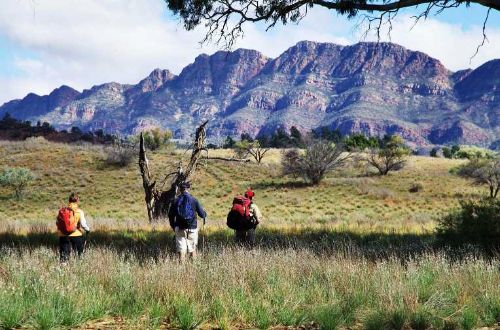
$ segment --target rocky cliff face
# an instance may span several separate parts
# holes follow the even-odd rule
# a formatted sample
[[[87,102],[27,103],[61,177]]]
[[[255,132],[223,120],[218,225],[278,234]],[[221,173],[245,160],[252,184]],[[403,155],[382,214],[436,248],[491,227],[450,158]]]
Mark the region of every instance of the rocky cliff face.
[[[361,43],[349,46],[304,41],[297,44],[275,59],[271,59],[254,50],[239,49],[233,52],[218,52],[212,55],[200,55],[176,77],[167,70],[157,69],[136,85],[125,85],[110,83],[93,87],[80,93],[66,86],[57,89],[48,96],[30,94],[23,99],[9,102],[0,107],[0,116],[7,112],[15,117],[26,120],[47,120],[60,129],[78,125],[84,129],[104,129],[110,132],[135,133],[141,130],[159,126],[171,129],[177,138],[187,138],[197,124],[206,119],[210,120],[209,136],[213,138],[248,133],[254,135],[268,133],[279,127],[289,128],[294,125],[303,130],[324,126],[340,129],[343,133],[360,132],[372,135],[398,133],[411,144],[422,146],[433,144],[464,143],[487,146],[500,140],[500,60],[493,60],[474,70],[464,70],[453,73],[446,69],[439,61],[419,52],[410,51],[398,45],[389,43]]]

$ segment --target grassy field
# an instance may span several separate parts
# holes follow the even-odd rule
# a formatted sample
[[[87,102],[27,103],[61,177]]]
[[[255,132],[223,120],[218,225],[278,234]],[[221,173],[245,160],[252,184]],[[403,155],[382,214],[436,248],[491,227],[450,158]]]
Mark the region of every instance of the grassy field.
[[[148,225],[143,198],[142,184],[136,163],[124,169],[106,166],[100,147],[63,145],[33,140],[22,142],[0,142],[0,168],[16,166],[28,167],[36,173],[37,179],[22,201],[16,201],[9,190],[0,187],[0,328],[123,328],[238,329],[243,328],[278,329],[470,329],[495,326],[500,320],[500,265],[498,257],[488,258],[472,248],[458,251],[435,245],[434,228],[438,219],[457,206],[460,198],[477,198],[486,191],[448,172],[462,161],[412,156],[405,170],[382,177],[366,175],[366,169],[352,166],[332,174],[317,187],[309,187],[292,178],[282,177],[279,165],[280,152],[274,149],[262,165],[203,160],[193,180],[193,192],[208,210],[209,224],[201,234],[202,255],[195,262],[179,265],[174,258],[171,230],[164,223]],[[61,268],[58,260],[54,221],[57,210],[73,190],[78,191],[93,231],[85,258]],[[252,186],[265,219],[258,231],[258,247],[251,251],[239,248],[232,242],[232,232],[225,228],[225,218],[233,196],[248,187]],[[190,154],[182,151],[149,153],[152,169],[160,180]],[[229,156],[228,150],[209,151],[210,156]],[[424,189],[414,194],[407,190],[418,182]]]
[[[383,232],[425,233],[433,230],[436,220],[458,204],[459,198],[477,197],[485,192],[484,188],[474,187],[467,181],[448,173],[449,169],[462,161],[413,156],[404,170],[384,177],[366,176],[364,169],[350,168],[333,174],[317,187],[307,187],[298,180],[282,176],[279,165],[280,152],[274,149],[263,165],[231,163],[219,161],[202,161],[194,179],[192,192],[199,198],[207,210],[211,226],[223,227],[233,196],[251,186],[256,192],[256,201],[263,211],[266,226],[312,225],[327,226]],[[99,147],[79,147],[35,141],[0,143],[0,167],[22,166],[32,169],[38,177],[23,201],[15,201],[7,189],[0,187],[0,220],[12,222],[52,223],[57,209],[66,199],[69,193],[75,190],[80,193],[83,207],[94,225],[130,220],[147,223],[143,198],[142,183],[136,163],[124,169],[105,167]],[[166,174],[175,169],[180,160],[189,158],[189,154],[179,151],[174,154],[168,153],[149,154],[154,173],[161,182]],[[414,183],[420,183],[424,189],[417,193],[407,192]],[[228,150],[209,151],[209,155],[228,155]]]

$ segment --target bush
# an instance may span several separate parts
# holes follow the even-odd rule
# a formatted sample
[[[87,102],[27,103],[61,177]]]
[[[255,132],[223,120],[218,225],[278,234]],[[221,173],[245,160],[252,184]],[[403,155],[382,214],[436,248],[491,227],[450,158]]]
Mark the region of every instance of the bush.
[[[403,168],[406,163],[406,159],[410,152],[409,148],[404,143],[401,137],[395,135],[391,136],[386,136],[382,142],[380,147],[371,149],[369,156],[366,159],[367,163],[377,169],[380,175],[387,175],[391,171],[397,171]]]
[[[165,147],[171,146],[170,141],[172,137],[172,132],[168,130],[162,130],[159,128],[154,128],[153,130],[147,131],[142,132],[144,139],[144,144],[146,148],[152,151],[164,148]],[[136,144],[139,140],[138,136],[132,138],[132,142]]]
[[[0,174],[0,186],[6,186],[12,188],[14,191],[16,199],[21,199],[23,196],[25,190],[32,182],[36,177],[32,171],[26,168],[17,168],[8,168],[3,170]]]
[[[123,167],[130,165],[138,154],[134,148],[130,146],[123,144],[117,144],[112,146],[106,147],[104,150],[105,156],[105,160],[106,164],[110,166]]]
[[[461,207],[458,211],[453,212],[439,220],[437,229],[438,235],[442,240],[446,242],[460,245],[465,244],[473,244],[478,245],[492,249],[496,249],[500,248],[500,201],[490,198],[486,198],[479,201],[463,201],[460,203]]]
[[[498,155],[494,158],[475,158],[453,170],[457,174],[462,177],[472,179],[474,184],[481,185],[488,185],[489,189],[489,196],[492,198],[496,198],[500,189],[500,156]]]
[[[318,184],[322,181],[326,174],[343,165],[350,156],[349,154],[344,154],[344,150],[343,146],[339,144],[335,145],[328,141],[312,139],[306,142],[306,149],[304,154],[302,156],[297,150],[290,150],[283,155],[282,161],[283,171],[285,175],[290,174],[295,177],[302,176],[305,181],[314,185]]]
[[[411,193],[415,193],[423,190],[423,184],[419,182],[415,183],[414,182],[410,188],[409,187],[409,192]]]

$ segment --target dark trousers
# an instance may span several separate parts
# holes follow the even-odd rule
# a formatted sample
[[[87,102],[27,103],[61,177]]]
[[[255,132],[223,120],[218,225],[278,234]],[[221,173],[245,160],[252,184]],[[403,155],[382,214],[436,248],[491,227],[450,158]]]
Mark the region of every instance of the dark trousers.
[[[253,229],[245,230],[236,230],[235,235],[235,241],[239,244],[241,245],[245,245],[251,248],[255,245],[255,228],[251,228]]]
[[[84,237],[82,236],[71,237],[67,236],[59,237],[59,242],[60,262],[64,262],[68,261],[72,250],[73,250],[73,253],[80,257],[82,256],[84,249]]]

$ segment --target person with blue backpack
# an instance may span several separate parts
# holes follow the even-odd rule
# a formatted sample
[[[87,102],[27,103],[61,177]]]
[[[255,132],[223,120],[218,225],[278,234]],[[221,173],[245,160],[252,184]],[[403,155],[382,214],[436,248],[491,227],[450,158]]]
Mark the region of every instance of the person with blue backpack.
[[[185,260],[187,252],[192,259],[196,256],[196,252],[198,241],[198,225],[197,216],[203,219],[203,224],[205,224],[207,214],[198,200],[189,193],[189,190],[191,186],[189,182],[184,182],[179,185],[180,195],[176,198],[169,211],[169,223],[175,233],[175,243],[180,262]]]

